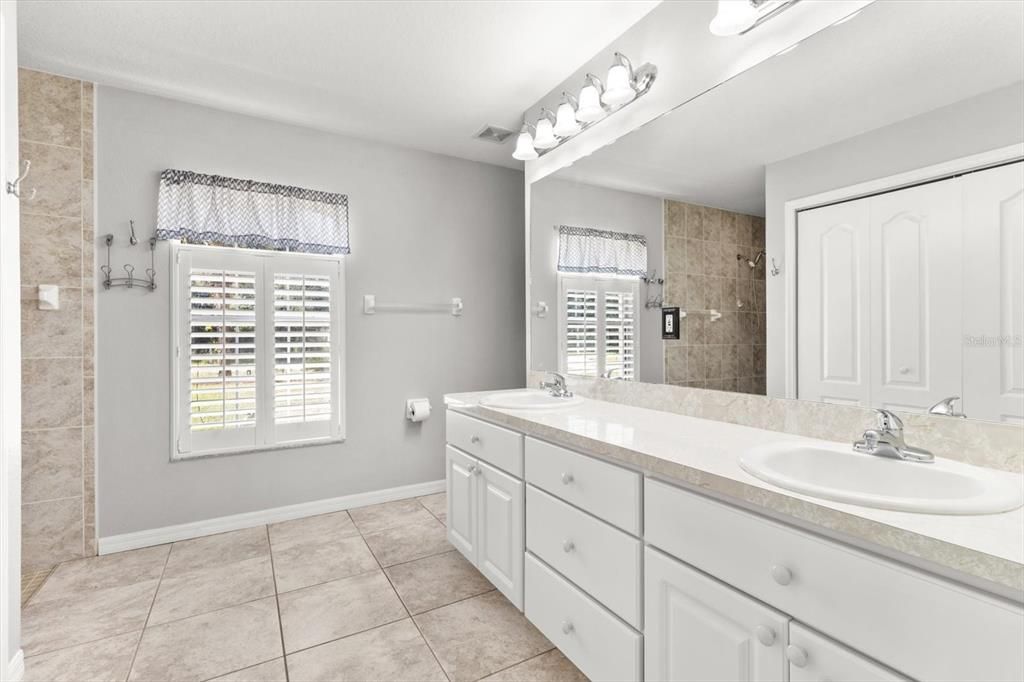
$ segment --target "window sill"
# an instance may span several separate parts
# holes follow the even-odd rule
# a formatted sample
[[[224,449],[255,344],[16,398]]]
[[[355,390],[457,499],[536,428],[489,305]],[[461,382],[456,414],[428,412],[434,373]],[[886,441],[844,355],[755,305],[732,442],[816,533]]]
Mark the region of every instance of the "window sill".
[[[332,444],[340,444],[346,441],[346,437],[326,437],[285,443],[253,447],[233,448],[195,453],[178,453],[172,448],[172,455],[170,459],[172,463],[184,462],[207,459],[225,456],[233,456],[285,450],[299,449]]]

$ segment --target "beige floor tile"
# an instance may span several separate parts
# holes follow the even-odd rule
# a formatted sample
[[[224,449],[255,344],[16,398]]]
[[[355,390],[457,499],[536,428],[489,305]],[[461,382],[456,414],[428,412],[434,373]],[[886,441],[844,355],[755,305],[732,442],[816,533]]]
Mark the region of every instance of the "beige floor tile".
[[[361,533],[365,534],[405,525],[432,520],[433,516],[415,499],[406,499],[348,510],[352,519]]]
[[[386,571],[400,597],[412,615],[493,590],[493,585],[456,550],[447,553],[417,560],[390,567]]]
[[[359,534],[347,511],[335,512],[273,524],[269,526],[270,540],[272,545],[275,549],[297,543],[305,543],[313,539],[322,537],[343,538]]]
[[[415,616],[414,619],[451,680],[475,680],[528,659],[553,648],[549,641],[527,621],[523,615],[499,593],[495,591]]]
[[[366,541],[374,555],[382,566],[388,566],[446,552],[453,548],[447,540],[445,526],[422,508],[429,520],[396,527],[381,531],[364,535]]]
[[[423,506],[442,523],[446,523],[447,503],[447,498],[446,493],[439,493],[419,498],[418,499]]]
[[[286,651],[293,652],[401,619],[406,616],[407,612],[382,571],[367,573],[279,595],[281,617]]]
[[[147,681],[205,680],[280,657],[282,653],[275,599],[273,597],[165,624],[147,628],[143,634],[130,676],[131,680]]]
[[[274,595],[274,579],[269,555],[209,568],[192,570],[172,577],[165,577],[160,585],[149,620],[150,626],[204,613]]]
[[[296,653],[288,655],[289,678],[293,682],[333,682],[375,680],[418,682],[447,682],[447,678],[412,621],[406,619]]]
[[[484,682],[588,682],[588,678],[579,671],[574,664],[570,661],[556,648],[548,652],[484,678]]]
[[[165,577],[172,577],[197,569],[207,568],[270,555],[266,526],[257,527],[173,543],[165,572]]]
[[[36,655],[142,629],[144,625],[157,588],[157,579],[134,584],[95,590],[63,599],[57,599],[36,603],[34,599],[22,612],[22,645],[26,655]]]
[[[45,654],[26,658],[24,682],[105,682],[126,680],[141,630]]]
[[[53,600],[79,596],[87,592],[159,579],[167,559],[170,544],[65,562],[58,566],[32,600],[32,604]]]
[[[279,658],[215,678],[209,682],[286,682],[286,676],[284,658]]]
[[[367,572],[379,567],[362,537],[356,535],[348,538],[335,538],[331,536],[319,536],[300,542],[296,541],[279,548],[276,539],[272,541],[274,570],[278,592],[285,592]]]

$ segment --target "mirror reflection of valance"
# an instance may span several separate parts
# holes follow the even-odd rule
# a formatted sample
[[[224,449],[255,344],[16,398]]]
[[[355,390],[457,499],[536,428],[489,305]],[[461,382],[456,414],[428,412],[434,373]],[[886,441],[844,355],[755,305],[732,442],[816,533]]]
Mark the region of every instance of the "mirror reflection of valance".
[[[323,254],[350,254],[348,227],[348,200],[347,195],[179,170],[167,169],[161,173],[158,203],[157,239],[256,249]]]
[[[569,226],[559,226],[558,271],[569,273],[583,273],[606,274],[641,277],[647,273],[647,243],[644,235]]]

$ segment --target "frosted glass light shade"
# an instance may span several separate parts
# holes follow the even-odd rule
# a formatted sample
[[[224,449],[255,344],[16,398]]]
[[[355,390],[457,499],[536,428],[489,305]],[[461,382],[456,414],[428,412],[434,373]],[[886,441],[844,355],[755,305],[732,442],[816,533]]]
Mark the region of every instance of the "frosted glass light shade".
[[[730,36],[737,35],[752,27],[758,18],[758,10],[750,4],[749,0],[718,0],[718,7],[716,15],[708,26],[711,33],[718,36]]]
[[[576,119],[576,113],[569,102],[564,102],[558,107],[556,121],[553,130],[554,134],[560,137],[570,137],[580,132],[581,128]]]
[[[518,135],[516,147],[513,156],[514,159],[523,161],[534,160],[538,158],[538,154],[534,146],[533,137],[525,130]]]
[[[599,120],[604,117],[606,113],[600,103],[600,96],[596,86],[589,84],[581,90],[578,98],[579,104],[576,113],[576,119],[580,122],[591,122]]]
[[[536,123],[536,134],[533,143],[536,148],[547,149],[557,146],[558,141],[554,134],[552,122],[545,116]]]
[[[636,92],[631,84],[629,71],[625,65],[621,64],[615,64],[609,69],[607,77],[607,86],[605,92],[602,97],[602,101],[609,106],[619,106],[627,103],[633,100],[636,96]]]

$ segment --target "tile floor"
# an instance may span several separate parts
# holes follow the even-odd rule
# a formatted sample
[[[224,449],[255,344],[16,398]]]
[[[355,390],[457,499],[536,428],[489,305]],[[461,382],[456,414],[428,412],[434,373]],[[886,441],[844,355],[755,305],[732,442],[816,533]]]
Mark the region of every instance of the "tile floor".
[[[23,612],[23,645],[26,657],[26,681],[99,680],[138,681],[207,680],[242,682],[319,680],[500,681],[586,680],[523,616],[447,543],[445,536],[445,496],[441,493],[132,551],[68,562],[58,566],[29,600]]]

